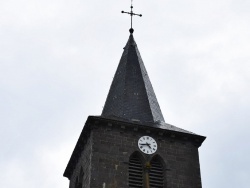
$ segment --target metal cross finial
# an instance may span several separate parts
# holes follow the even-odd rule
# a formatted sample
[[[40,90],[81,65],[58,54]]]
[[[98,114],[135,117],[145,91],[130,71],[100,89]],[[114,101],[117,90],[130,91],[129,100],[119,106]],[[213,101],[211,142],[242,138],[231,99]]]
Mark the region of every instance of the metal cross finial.
[[[129,30],[131,34],[132,34],[134,30],[133,31],[132,24],[132,17],[135,15],[140,16],[141,18],[142,14],[137,14],[133,13],[133,9],[132,0],[131,1],[131,8],[130,6],[131,10],[130,12],[121,11],[121,13],[126,13],[130,15],[131,17],[131,26],[130,30]]]

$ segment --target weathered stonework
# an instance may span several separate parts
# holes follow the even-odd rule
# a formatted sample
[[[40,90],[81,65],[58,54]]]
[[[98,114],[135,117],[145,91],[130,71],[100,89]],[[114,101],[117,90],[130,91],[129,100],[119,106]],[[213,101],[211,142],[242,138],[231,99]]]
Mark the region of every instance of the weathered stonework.
[[[70,178],[70,188],[75,188],[75,182],[80,172],[81,166],[84,170],[84,175],[83,188],[98,188],[102,187],[109,188],[128,188],[128,164],[130,155],[137,151],[144,157],[145,161],[149,161],[156,155],[160,156],[164,162],[164,180],[166,188],[201,188],[201,182],[199,162],[198,149],[201,143],[206,138],[196,135],[181,134],[171,131],[166,131],[163,133],[158,129],[145,127],[134,124],[98,118],[90,117],[86,124],[90,133],[88,138],[84,146],[78,161],[75,165],[74,169]],[[145,135],[155,138],[158,144],[158,151],[152,155],[148,155],[141,153],[137,145],[138,139]],[[200,138],[200,142],[196,140]]]
[[[77,188],[77,183],[76,185],[77,179],[78,177],[78,179],[82,178],[84,180],[81,182],[86,188],[89,187],[90,187],[91,173],[91,162],[93,141],[92,140],[92,136],[91,133],[85,142],[83,151],[81,153],[77,163],[70,178],[70,184],[69,188]],[[82,169],[84,174],[83,177],[79,177],[80,175],[81,167]]]

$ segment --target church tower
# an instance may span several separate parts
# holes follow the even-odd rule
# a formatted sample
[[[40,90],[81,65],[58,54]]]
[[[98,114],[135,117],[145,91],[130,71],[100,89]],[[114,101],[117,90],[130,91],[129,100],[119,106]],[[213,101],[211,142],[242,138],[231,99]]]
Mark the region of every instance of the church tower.
[[[101,116],[89,116],[81,133],[65,171],[63,175],[70,180],[69,188],[202,188],[201,182],[198,149],[206,138],[201,136],[169,124],[165,122],[159,105],[133,35],[133,30],[131,26],[129,40],[126,45],[109,91]],[[134,14],[131,7],[130,15]]]

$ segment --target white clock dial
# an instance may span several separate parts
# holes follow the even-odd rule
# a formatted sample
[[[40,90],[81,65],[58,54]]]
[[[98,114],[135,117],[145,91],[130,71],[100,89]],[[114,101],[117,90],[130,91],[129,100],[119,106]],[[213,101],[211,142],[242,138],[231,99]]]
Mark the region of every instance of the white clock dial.
[[[156,152],[157,148],[157,144],[156,142],[152,137],[148,136],[142,136],[138,141],[138,146],[141,151],[146,154],[152,154]]]

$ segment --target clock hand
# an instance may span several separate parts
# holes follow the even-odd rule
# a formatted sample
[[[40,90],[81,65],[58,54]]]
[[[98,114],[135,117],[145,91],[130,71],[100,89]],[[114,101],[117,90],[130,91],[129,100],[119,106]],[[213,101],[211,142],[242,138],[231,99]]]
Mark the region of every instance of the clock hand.
[[[146,143],[146,144],[151,150],[150,144]]]

